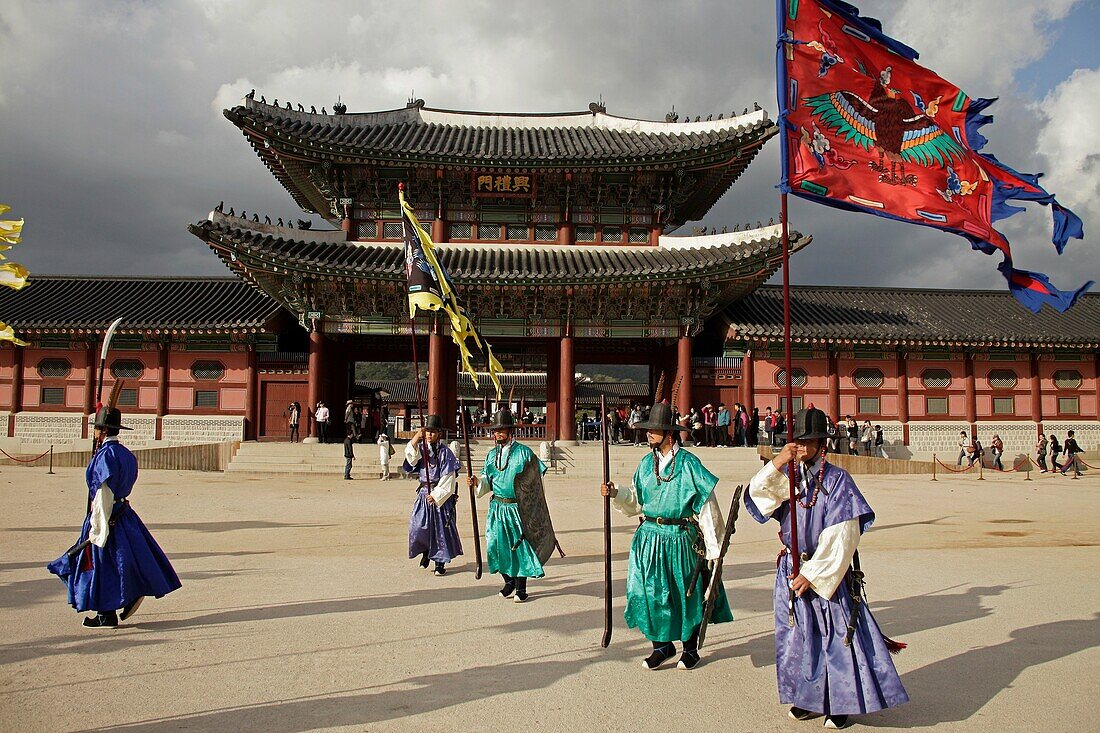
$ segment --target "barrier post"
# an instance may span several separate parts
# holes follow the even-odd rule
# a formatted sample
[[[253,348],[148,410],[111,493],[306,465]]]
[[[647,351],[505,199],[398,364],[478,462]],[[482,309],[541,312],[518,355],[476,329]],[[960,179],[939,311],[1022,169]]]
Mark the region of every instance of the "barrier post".
[[[51,444],[49,454],[49,466],[48,475],[54,475],[53,467],[54,451],[54,446]]]
[[[979,476],[977,480],[984,481],[984,462],[980,456],[977,461],[979,466]]]
[[[1031,461],[1030,457],[1025,457],[1026,473],[1025,477],[1025,481],[1032,481],[1030,476],[1031,470]]]
[[[937,481],[936,474],[937,458],[937,454],[933,452],[932,471],[932,476],[931,481]]]

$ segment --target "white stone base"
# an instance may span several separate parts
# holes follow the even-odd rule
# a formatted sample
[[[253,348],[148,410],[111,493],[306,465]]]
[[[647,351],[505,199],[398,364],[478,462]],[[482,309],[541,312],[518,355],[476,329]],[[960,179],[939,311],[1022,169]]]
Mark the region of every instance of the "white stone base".
[[[54,412],[17,412],[15,416],[15,424],[14,437],[24,444],[45,446],[80,442],[83,422],[86,418],[81,414]]]
[[[209,443],[219,443],[243,439],[245,422],[242,416],[185,416],[167,415],[162,418],[162,440],[173,445],[191,445]]]

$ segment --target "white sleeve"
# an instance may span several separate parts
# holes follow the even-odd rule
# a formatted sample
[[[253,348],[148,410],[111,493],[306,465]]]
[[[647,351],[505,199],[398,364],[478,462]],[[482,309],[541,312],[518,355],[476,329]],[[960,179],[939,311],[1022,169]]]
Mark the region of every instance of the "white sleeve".
[[[415,469],[418,463],[422,459],[421,451],[418,449],[419,443],[415,444],[411,441],[406,444],[404,451],[404,457],[406,462]]]
[[[101,548],[105,547],[110,532],[109,521],[113,509],[114,495],[105,481],[100,486],[91,503],[91,519],[88,539],[96,546]]]
[[[789,478],[775,467],[769,460],[751,480],[748,489],[750,495],[761,514],[766,517],[772,515],[785,501],[789,500]]]
[[[638,498],[637,492],[632,483],[627,487],[622,487],[616,486],[617,491],[616,496],[612,498],[612,504],[617,511],[626,516],[636,516],[642,513],[642,506]]]
[[[855,518],[824,529],[819,536],[817,547],[812,558],[801,565],[801,573],[811,584],[818,595],[827,599],[832,598],[850,566],[860,538],[859,523]]]
[[[483,472],[479,477],[479,483],[476,492],[476,496],[479,498],[486,495],[492,491],[492,482]]]
[[[699,525],[703,538],[706,550],[706,560],[718,560],[721,548],[721,539],[724,535],[726,529],[724,519],[716,497],[712,492],[698,516]]]
[[[441,506],[446,501],[455,493],[455,473],[449,472],[443,475],[432,489],[431,494],[437,506]]]

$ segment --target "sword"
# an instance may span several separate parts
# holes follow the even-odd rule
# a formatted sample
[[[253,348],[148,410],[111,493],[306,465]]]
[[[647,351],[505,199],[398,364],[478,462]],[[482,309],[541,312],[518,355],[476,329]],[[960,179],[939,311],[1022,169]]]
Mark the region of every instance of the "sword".
[[[717,560],[708,585],[701,623],[699,628],[697,649],[702,647],[708,625],[716,604],[716,598],[721,581],[722,569],[724,558],[727,553],[732,536],[735,532],[735,524],[739,513],[740,501],[744,486],[740,484],[734,492],[728,519],[719,556]]]

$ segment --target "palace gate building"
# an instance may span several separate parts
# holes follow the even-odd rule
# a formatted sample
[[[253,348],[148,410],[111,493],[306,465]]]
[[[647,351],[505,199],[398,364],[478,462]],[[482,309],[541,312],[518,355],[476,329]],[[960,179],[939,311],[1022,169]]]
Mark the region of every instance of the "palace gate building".
[[[64,442],[86,436],[99,338],[114,315],[126,318],[106,379],[127,379],[123,408],[137,429],[130,442],[284,438],[286,404],[296,399],[311,410],[323,399],[339,423],[344,401],[372,388],[400,411],[413,400],[405,383],[355,385],[356,362],[409,362],[412,358],[397,183],[431,234],[474,319],[527,402],[545,409],[546,421],[532,437],[574,440],[579,410],[590,409],[601,390],[614,401],[648,400],[660,374],[676,385],[680,411],[710,403],[783,407],[781,293],[766,283],[782,258],[780,229],[772,220],[716,232],[675,233],[708,212],[778,129],[760,109],[694,121],[624,119],[594,103],[584,112],[549,115],[490,114],[431,109],[414,99],[403,110],[350,114],[339,104],[331,115],[278,106],[250,97],[224,113],[300,208],[331,223],[327,231],[301,227],[305,222],[240,213],[221,205],[189,229],[229,267],[230,278],[88,278],[39,276],[21,293],[0,293],[0,315],[33,345],[0,348],[0,409],[7,413],[7,436],[29,442]],[[1100,296],[1086,296],[1066,314],[1030,314],[1002,292],[800,287],[794,288],[794,408],[811,401],[835,417],[849,414],[884,426],[892,454],[903,456],[953,447],[959,429],[1000,433],[1010,451],[1027,449],[1038,429],[1076,429],[1086,448],[1100,443]],[[484,398],[457,370],[457,354],[442,322],[417,318],[417,349],[428,370],[427,407],[452,423],[460,397]],[[647,366],[648,384],[602,387],[577,380],[580,365],[626,364]],[[811,244],[810,235],[791,231],[793,253]]]

